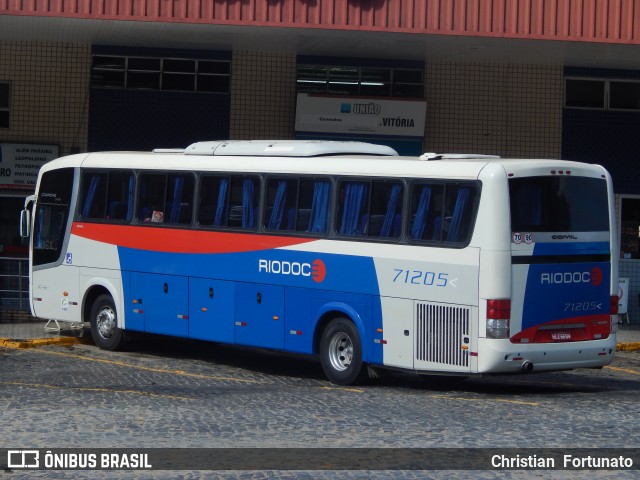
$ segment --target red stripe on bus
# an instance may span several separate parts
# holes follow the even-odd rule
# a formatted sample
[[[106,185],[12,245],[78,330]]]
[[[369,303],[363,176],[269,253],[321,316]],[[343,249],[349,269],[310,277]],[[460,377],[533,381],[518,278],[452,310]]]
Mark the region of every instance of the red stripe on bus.
[[[137,226],[84,223],[73,222],[71,234],[84,238],[123,247],[135,249],[165,252],[184,253],[236,253],[272,249],[306,243],[316,240],[281,236],[257,235],[229,232],[222,232]]]
[[[599,340],[608,338],[610,333],[610,317],[608,313],[603,313],[570,318],[553,321],[531,327],[518,333],[511,338],[511,343],[551,343]]]

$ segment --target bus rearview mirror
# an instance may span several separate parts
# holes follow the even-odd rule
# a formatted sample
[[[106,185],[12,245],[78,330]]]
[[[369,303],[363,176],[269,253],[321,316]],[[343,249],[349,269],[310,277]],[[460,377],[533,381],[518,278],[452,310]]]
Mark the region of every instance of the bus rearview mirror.
[[[20,217],[20,236],[25,238],[30,236],[30,210],[22,210]]]

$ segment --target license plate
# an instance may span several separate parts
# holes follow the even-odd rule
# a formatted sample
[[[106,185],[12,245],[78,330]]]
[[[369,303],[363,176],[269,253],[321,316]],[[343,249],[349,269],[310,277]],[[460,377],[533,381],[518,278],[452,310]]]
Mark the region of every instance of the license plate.
[[[560,331],[558,332],[551,332],[551,336],[552,340],[557,341],[571,341],[571,333],[569,332]]]

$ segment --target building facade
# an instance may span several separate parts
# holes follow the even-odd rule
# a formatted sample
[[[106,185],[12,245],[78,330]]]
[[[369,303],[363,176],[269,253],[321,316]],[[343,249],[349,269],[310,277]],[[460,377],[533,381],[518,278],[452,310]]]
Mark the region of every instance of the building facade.
[[[640,23],[640,0],[245,0],[53,0],[0,1],[0,256],[24,256],[25,249],[17,235],[17,219],[24,197],[32,192],[36,166],[55,156],[86,151],[182,147],[199,140],[234,139],[346,138],[386,143],[403,153],[440,152],[479,152],[514,157],[562,158],[604,164],[614,176],[621,252],[620,275],[629,279],[629,309],[632,321],[640,323]],[[362,115],[351,125],[327,124],[325,111],[346,103],[358,105]],[[378,114],[378,125],[371,122],[371,114]]]

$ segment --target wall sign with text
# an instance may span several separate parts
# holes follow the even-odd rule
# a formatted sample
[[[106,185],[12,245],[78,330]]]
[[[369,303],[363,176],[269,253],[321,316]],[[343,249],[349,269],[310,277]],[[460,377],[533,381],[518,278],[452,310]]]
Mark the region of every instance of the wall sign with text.
[[[59,147],[55,145],[25,144],[16,144],[2,143],[0,146],[0,188],[33,190],[35,187],[39,170],[41,166],[59,156]]]
[[[297,98],[295,131],[301,132],[378,135],[383,136],[424,137],[426,110],[427,105],[426,100],[390,100],[373,98],[331,97],[300,93]]]

